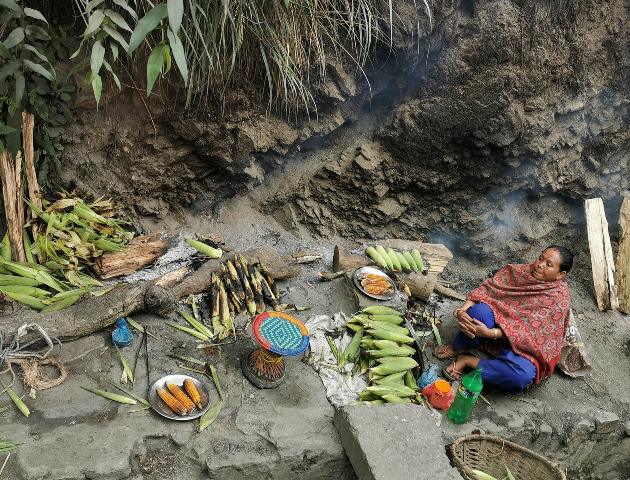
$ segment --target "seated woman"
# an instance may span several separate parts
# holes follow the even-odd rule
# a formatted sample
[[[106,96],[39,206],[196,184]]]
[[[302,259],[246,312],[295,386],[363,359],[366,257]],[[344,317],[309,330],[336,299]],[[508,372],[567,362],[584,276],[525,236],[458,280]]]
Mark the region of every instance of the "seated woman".
[[[559,359],[565,333],[569,320],[570,304],[568,286],[563,279],[573,266],[573,256],[565,247],[551,246],[544,250],[535,262],[528,265],[513,265],[509,264],[469,294],[465,303],[452,313],[458,320],[459,332],[452,345],[444,345],[435,350],[439,359],[455,358],[443,373],[454,381],[460,379],[465,368],[475,368],[482,365],[482,383],[498,386],[512,394],[519,393],[526,385],[551,375]],[[494,359],[487,360],[464,354],[472,347],[487,351]]]

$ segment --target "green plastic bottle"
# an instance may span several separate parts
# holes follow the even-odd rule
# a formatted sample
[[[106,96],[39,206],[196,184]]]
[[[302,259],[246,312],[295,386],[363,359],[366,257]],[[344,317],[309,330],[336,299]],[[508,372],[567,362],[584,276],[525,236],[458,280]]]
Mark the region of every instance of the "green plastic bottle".
[[[456,423],[462,423],[468,420],[470,413],[478,398],[482,389],[482,382],[481,375],[482,367],[478,366],[474,371],[464,376],[460,386],[457,391],[455,398],[448,412],[448,417]]]

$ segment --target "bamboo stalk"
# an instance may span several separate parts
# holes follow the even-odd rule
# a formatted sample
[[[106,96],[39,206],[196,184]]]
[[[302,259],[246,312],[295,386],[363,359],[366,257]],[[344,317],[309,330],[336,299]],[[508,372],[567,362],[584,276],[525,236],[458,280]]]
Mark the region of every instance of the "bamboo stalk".
[[[24,262],[26,261],[23,245],[22,229],[24,225],[24,218],[18,217],[18,190],[16,180],[16,164],[13,160],[12,156],[6,149],[0,156],[0,175],[2,179],[3,195],[5,206],[5,212],[8,228],[13,260]]]

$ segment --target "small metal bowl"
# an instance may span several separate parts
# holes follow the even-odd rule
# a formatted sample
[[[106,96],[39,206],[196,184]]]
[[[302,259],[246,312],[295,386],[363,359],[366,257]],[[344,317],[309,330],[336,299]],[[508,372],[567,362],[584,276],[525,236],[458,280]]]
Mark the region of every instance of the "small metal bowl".
[[[211,402],[211,395],[206,385],[195,378],[185,375],[173,374],[161,378],[154,383],[149,392],[149,401],[154,410],[161,415],[172,420],[185,421],[197,418],[204,414],[209,409]],[[205,406],[200,410],[196,407],[190,412],[183,416],[176,414],[159,396],[157,392],[158,387],[166,389],[166,382],[171,382],[185,391],[183,384],[186,379],[191,379],[200,395],[201,404]]]
[[[377,269],[372,267],[361,267],[356,270],[353,276],[355,284],[360,291],[366,295],[370,297],[374,298],[378,300],[389,300],[393,298],[396,294],[397,290],[396,286],[394,282],[388,275]],[[388,281],[392,288],[393,292],[391,295],[380,295],[368,293],[364,288],[358,276],[363,273],[371,274],[380,276],[384,278]]]

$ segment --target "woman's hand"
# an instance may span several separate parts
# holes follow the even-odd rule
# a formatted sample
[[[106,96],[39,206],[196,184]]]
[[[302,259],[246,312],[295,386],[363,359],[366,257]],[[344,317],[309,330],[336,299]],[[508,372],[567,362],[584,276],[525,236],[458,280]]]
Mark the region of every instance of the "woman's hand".
[[[481,337],[490,338],[494,335],[491,329],[490,329],[482,322],[476,319],[471,318],[466,312],[461,312],[458,316],[459,321],[458,326],[460,331],[470,338]]]

